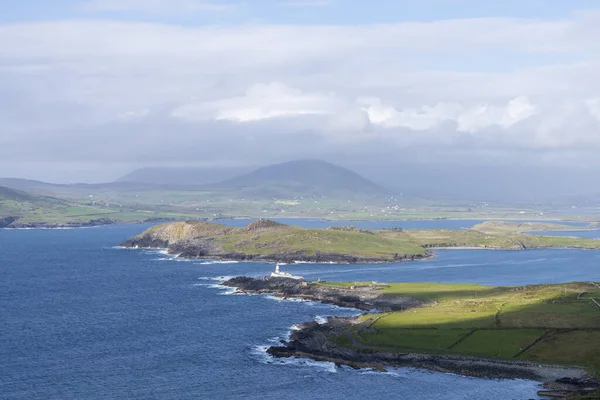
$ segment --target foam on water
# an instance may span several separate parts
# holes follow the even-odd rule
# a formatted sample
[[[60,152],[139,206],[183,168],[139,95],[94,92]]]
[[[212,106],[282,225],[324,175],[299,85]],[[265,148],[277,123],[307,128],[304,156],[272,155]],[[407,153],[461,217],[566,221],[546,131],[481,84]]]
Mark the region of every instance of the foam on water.
[[[217,285],[212,285],[208,287],[214,288],[216,287],[218,289],[222,291],[219,295],[235,295],[242,294],[235,288],[226,287],[218,285],[218,288]]]
[[[293,261],[293,263],[289,264],[285,264],[283,265],[300,264],[349,264],[347,263],[337,263],[332,261],[328,262],[323,262],[305,261]]]
[[[308,300],[299,298],[292,297],[284,298],[273,295],[267,295],[269,294],[265,295],[265,298],[272,300],[274,300],[280,302],[290,302],[303,303],[309,305],[313,305],[317,304],[317,302],[312,300]]]
[[[331,373],[337,373],[337,368],[335,364],[331,362],[326,362],[316,361],[306,358],[291,357],[283,358],[278,358],[270,356],[267,352],[267,349],[271,346],[265,345],[254,346],[251,352],[261,362],[267,364],[273,364],[298,367],[299,366],[303,367],[318,368]]]
[[[239,261],[229,260],[206,260],[204,261],[196,262],[196,264],[208,265],[215,264],[234,264],[239,263]]]
[[[327,323],[328,319],[329,318],[322,316],[318,315],[313,319],[319,324],[323,324]]]
[[[216,281],[222,283],[233,278],[235,276],[217,276],[215,277],[198,277],[198,281],[199,280]]]

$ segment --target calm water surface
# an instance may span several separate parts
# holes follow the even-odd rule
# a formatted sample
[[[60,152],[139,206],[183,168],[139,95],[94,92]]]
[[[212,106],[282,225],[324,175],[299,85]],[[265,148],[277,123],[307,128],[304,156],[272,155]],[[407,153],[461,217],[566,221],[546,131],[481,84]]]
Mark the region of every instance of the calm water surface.
[[[273,265],[257,263],[216,263],[208,261],[178,261],[156,251],[117,249],[115,245],[143,230],[145,225],[66,230],[0,230],[0,399],[298,399],[317,398],[340,399],[358,398],[401,399],[520,399],[537,398],[538,383],[521,380],[489,380],[404,369],[382,373],[353,370],[305,360],[273,360],[264,354],[265,347],[285,338],[293,324],[330,315],[352,315],[356,311],[310,302],[279,301],[265,296],[232,295],[215,284],[224,276],[246,275],[259,276],[271,272]],[[438,251],[438,257],[429,261],[395,264],[362,265],[298,264],[285,269],[312,279],[343,280],[471,282],[494,285],[506,285],[600,279],[597,266],[600,259],[600,251],[545,250],[521,252],[464,250]],[[402,223],[364,223],[363,227],[408,226]],[[445,227],[442,221],[423,221],[423,227]],[[315,221],[293,220],[314,227]],[[459,225],[470,226],[466,221],[453,221]]]

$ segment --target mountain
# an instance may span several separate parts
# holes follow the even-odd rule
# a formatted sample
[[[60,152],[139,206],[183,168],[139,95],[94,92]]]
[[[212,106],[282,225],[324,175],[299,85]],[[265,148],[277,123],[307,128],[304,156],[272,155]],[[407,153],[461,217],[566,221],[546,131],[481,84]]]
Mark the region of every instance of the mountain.
[[[235,177],[250,170],[249,168],[229,167],[195,167],[191,168],[156,167],[152,168],[143,168],[135,170],[130,173],[119,178],[116,182],[128,182],[145,183],[159,185],[169,185],[192,186],[215,183]]]
[[[272,197],[286,197],[304,195],[313,195],[330,197],[351,195],[374,196],[387,194],[387,190],[351,170],[320,160],[297,160],[263,167],[251,172],[222,182],[212,186],[218,190],[226,190],[249,196]]]

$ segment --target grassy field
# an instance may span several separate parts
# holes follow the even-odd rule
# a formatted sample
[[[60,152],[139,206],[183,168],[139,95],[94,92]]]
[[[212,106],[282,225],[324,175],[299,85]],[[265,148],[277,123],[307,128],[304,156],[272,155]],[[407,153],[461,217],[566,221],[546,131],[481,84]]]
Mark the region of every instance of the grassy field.
[[[574,226],[555,223],[529,221],[527,222],[497,221],[487,221],[475,225],[469,229],[471,230],[491,234],[517,234],[525,232],[537,232],[552,231],[576,231],[589,229],[589,227]]]
[[[386,237],[397,237],[404,236],[416,243],[426,247],[475,247],[501,249],[518,249],[554,247],[559,248],[573,248],[600,249],[600,240],[562,236],[544,236],[542,231],[538,234],[528,234],[518,233],[524,226],[535,226],[536,224],[528,224],[503,222],[501,229],[486,230],[487,223],[477,225],[470,229],[462,230],[433,229],[429,230],[408,230],[403,232],[393,231],[382,231],[382,235]],[[544,224],[538,224],[544,226],[546,230],[562,230],[564,225]],[[496,221],[492,223],[498,225]]]
[[[320,253],[337,254],[354,257],[385,261],[394,260],[397,255],[420,256],[426,256],[428,250],[413,242],[408,236],[384,237],[376,233],[356,231],[345,231],[333,229],[311,229],[284,225],[265,220],[253,223],[246,228],[230,228],[217,224],[202,222],[195,223],[181,222],[165,224],[153,227],[143,233],[139,237],[150,237],[168,241],[171,244],[197,238],[209,239],[220,248],[222,253],[238,253],[248,255],[265,255],[287,253],[298,253],[307,256],[314,256]]]
[[[380,290],[392,295],[417,298],[424,302],[425,306],[404,311],[370,315],[374,322],[360,324],[352,328],[349,332],[334,339],[336,343],[360,349],[399,352],[458,354],[506,359],[529,360],[539,362],[586,366],[596,373],[600,373],[600,308],[592,302],[592,298],[600,299],[600,288],[590,283],[577,283],[515,287],[491,287],[471,285],[415,283],[390,283]],[[347,287],[356,283],[327,283],[331,285]]]
[[[86,221],[85,215],[90,213],[90,219],[97,219],[108,213],[123,212],[118,221],[138,221],[147,214],[152,214],[152,218],[177,218],[191,220],[201,218],[230,217],[268,218],[283,217],[300,217],[323,218],[335,220],[388,220],[449,218],[482,219],[510,218],[529,219],[566,218],[542,207],[519,208],[515,206],[498,204],[491,206],[452,201],[437,201],[406,197],[385,197],[353,196],[341,194],[335,197],[291,194],[285,197],[274,197],[267,195],[260,197],[245,197],[240,192],[191,189],[154,189],[123,186],[97,185],[55,186],[55,192],[49,189],[28,193],[32,196],[56,198],[54,202],[38,201],[33,204],[26,202],[4,202],[0,191],[0,216],[19,216],[26,222],[44,222],[51,219],[53,223]],[[585,218],[568,217],[572,219],[599,221],[599,212],[597,216],[591,214]],[[70,207],[56,206],[56,201]],[[92,198],[95,204],[89,204]]]
[[[219,249],[219,254],[237,254],[251,256],[266,256],[276,254],[296,254],[311,257],[321,254],[333,254],[375,261],[392,261],[404,258],[424,257],[430,255],[428,248],[443,247],[447,246],[454,247],[460,246],[518,250],[522,249],[554,247],[600,249],[600,240],[555,236],[541,236],[524,234],[502,233],[486,233],[476,230],[363,230],[350,227],[342,230],[332,228],[324,229],[312,229],[280,224],[267,220],[260,220],[256,223],[266,223],[260,229],[238,228],[229,228],[223,225],[201,222],[177,222],[156,226],[141,234],[139,238],[144,237],[166,241],[172,246],[178,242],[193,241],[197,239],[208,240]]]

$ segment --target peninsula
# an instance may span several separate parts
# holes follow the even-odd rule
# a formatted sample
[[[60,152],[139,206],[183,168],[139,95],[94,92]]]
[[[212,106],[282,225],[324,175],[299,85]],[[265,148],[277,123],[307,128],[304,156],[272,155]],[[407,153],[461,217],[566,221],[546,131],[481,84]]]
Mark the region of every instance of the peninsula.
[[[549,285],[535,285],[515,287],[493,287],[470,284],[399,283],[382,284],[373,282],[354,283],[301,282],[291,279],[266,277],[261,279],[237,277],[222,284],[247,293],[273,293],[277,296],[309,299],[368,311],[360,316],[343,318],[330,317],[326,323],[309,322],[300,324],[287,341],[267,349],[273,357],[305,357],[359,368],[414,367],[473,376],[497,378],[523,378],[541,381],[554,394],[590,393],[598,389],[600,363],[600,285],[592,282]]]
[[[541,231],[577,229],[570,226],[542,223],[488,222],[476,225],[470,229],[460,230],[435,229],[431,230],[404,230],[400,228],[380,230],[367,230],[349,226],[330,227],[326,229],[312,229],[286,225],[269,220],[262,219],[251,223],[247,227],[235,228],[209,222],[175,222],[155,226],[123,243],[123,247],[154,248],[166,248],[170,253],[186,258],[205,258],[278,262],[290,263],[296,261],[350,263],[376,263],[426,259],[432,256],[431,249],[448,247],[457,248],[465,247],[473,248],[517,250],[537,248],[561,248],[600,249],[600,240],[557,236],[547,236],[522,233],[530,230]]]
[[[269,220],[258,220],[242,228],[234,228],[207,222],[180,222],[158,225],[123,243],[124,247],[166,248],[170,253],[189,258],[209,258],[235,260],[247,260],[291,263],[295,261],[353,263],[369,263],[424,259],[432,255],[427,249],[412,241],[410,237],[402,235],[385,237],[378,231],[363,230],[352,227],[337,227],[325,229],[311,229],[285,225]]]

